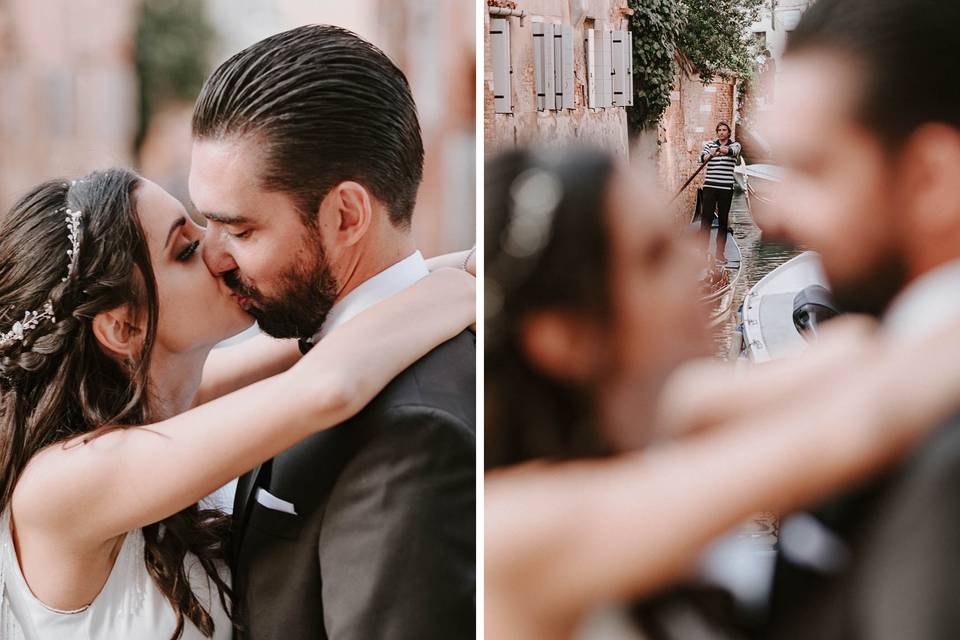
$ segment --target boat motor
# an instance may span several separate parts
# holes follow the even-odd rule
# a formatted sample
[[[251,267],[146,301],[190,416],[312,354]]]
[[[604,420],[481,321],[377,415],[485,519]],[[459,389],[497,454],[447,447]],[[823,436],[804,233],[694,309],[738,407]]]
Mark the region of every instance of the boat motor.
[[[820,285],[811,285],[800,291],[794,298],[793,311],[793,322],[799,333],[808,339],[815,338],[818,332],[818,326],[841,313],[833,301],[829,290]]]

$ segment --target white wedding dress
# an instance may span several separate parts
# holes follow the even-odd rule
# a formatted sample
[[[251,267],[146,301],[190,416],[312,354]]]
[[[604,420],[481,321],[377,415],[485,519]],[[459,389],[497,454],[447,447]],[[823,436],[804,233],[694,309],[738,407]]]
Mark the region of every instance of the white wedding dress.
[[[140,529],[128,533],[117,556],[114,566],[102,590],[90,605],[76,611],[59,611],[45,605],[32,594],[21,572],[13,543],[7,510],[0,517],[0,640],[169,640],[175,628],[175,615],[173,609],[147,572],[144,557],[144,538]],[[194,556],[188,555],[185,561],[193,591],[215,621],[214,640],[226,640],[232,637],[232,627],[214,586]],[[207,640],[196,627],[185,619],[182,640]]]

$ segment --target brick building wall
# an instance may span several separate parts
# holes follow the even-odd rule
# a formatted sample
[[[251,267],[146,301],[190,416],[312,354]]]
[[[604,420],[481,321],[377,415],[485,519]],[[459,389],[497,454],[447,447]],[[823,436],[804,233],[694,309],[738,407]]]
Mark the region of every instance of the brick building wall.
[[[513,108],[512,114],[495,113],[490,42],[490,14],[484,10],[484,131],[485,153],[489,155],[514,147],[533,143],[564,145],[580,139],[604,148],[625,159],[630,152],[625,108],[592,109],[587,107],[586,84],[587,80],[584,35],[588,28],[628,29],[626,17],[626,0],[584,0],[578,4],[563,0],[518,0],[514,2],[496,2],[524,11],[527,15],[522,19],[510,17],[510,55],[513,72],[511,87]],[[532,25],[534,16],[549,22],[573,25],[574,31],[574,60],[575,108],[555,111],[536,111]]]
[[[763,130],[763,123],[776,107],[776,91],[782,60],[791,31],[796,27],[804,12],[812,4],[812,0],[778,0],[773,10],[765,6],[758,21],[751,26],[750,33],[761,54],[758,58],[754,78],[747,89],[741,111],[741,138],[748,161],[756,163],[777,163]],[[764,49],[769,53],[769,57],[762,55]]]
[[[96,168],[132,165],[132,140],[137,124],[137,87],[134,63],[134,38],[136,27],[136,4],[123,0],[51,0],[43,2],[28,0],[3,0],[0,4],[0,202],[0,215],[13,204],[14,199],[39,182],[54,177],[76,176]]]

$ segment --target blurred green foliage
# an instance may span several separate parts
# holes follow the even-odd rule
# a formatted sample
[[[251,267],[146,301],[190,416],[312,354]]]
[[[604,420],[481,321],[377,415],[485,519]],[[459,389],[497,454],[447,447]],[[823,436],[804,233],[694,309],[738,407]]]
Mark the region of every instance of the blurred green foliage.
[[[627,110],[629,125],[633,134],[656,125],[669,105],[675,76],[681,65],[698,74],[705,85],[718,77],[737,77],[748,83],[753,73],[754,46],[747,36],[750,25],[758,19],[764,0],[628,0],[628,6],[634,11],[629,23],[633,36],[635,105]]]
[[[139,150],[152,117],[166,104],[173,102],[192,102],[196,97],[209,70],[210,47],[214,33],[206,14],[204,0],[143,0],[136,38],[136,66],[139,79],[139,124],[134,148]]]

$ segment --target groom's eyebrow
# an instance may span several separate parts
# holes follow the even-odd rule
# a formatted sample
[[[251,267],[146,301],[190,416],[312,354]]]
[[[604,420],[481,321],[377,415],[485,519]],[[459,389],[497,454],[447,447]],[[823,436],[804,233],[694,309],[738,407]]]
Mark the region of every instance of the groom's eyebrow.
[[[243,216],[230,216],[225,214],[208,212],[201,212],[201,215],[208,220],[228,225],[236,225],[248,223],[249,219]]]

